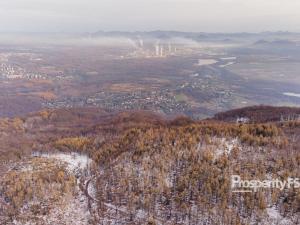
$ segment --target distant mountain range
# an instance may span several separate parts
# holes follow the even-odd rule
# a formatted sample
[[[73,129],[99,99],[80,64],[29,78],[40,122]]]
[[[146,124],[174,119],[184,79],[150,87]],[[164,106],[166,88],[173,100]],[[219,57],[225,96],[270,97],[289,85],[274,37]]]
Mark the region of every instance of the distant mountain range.
[[[283,39],[281,40],[276,40],[272,41],[260,40],[254,43],[256,45],[267,45],[272,46],[270,45],[283,46],[290,46],[297,45],[297,43],[293,41]]]
[[[272,32],[250,33],[243,32],[239,33],[214,33],[196,32],[192,32],[170,31],[166,31],[158,30],[156,31],[136,31],[132,32],[120,31],[99,31],[91,34],[91,36],[114,36],[119,37],[117,36],[137,37],[135,36],[146,37],[166,38],[175,37],[180,37],[196,39],[200,39],[223,38],[236,38],[257,37],[263,37],[282,36],[280,37],[289,36],[300,35],[300,33],[284,32],[280,31],[276,32]]]

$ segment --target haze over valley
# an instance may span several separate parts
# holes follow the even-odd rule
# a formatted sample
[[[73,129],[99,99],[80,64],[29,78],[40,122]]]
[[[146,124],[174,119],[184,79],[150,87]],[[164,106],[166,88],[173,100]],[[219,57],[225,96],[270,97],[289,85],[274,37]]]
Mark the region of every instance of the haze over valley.
[[[99,107],[111,111],[134,110],[148,110],[171,116],[184,115],[199,119],[211,116],[218,112],[246,106],[263,104],[278,106],[299,106],[299,74],[300,35],[296,33],[270,32],[255,34],[248,33],[226,34],[192,33],[154,31],[152,32],[100,32],[83,35],[61,35],[57,34],[39,35],[23,35],[19,43],[13,41],[19,36],[11,34],[0,40],[1,47],[0,62],[1,95],[0,102],[1,108],[0,112],[1,116],[8,117],[25,114],[45,108],[58,108],[86,106]],[[11,39],[11,45],[6,41]]]

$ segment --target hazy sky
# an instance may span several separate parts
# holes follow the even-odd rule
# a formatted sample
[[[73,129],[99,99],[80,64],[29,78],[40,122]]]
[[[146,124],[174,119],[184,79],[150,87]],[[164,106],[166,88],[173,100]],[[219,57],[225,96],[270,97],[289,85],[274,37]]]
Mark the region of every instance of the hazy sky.
[[[273,31],[281,30],[286,31],[300,31],[300,0],[0,0],[0,32],[19,32],[92,32],[100,30],[126,30],[131,31],[138,30],[142,31],[153,30],[173,30],[192,31],[215,32],[239,32],[243,31],[248,32]]]

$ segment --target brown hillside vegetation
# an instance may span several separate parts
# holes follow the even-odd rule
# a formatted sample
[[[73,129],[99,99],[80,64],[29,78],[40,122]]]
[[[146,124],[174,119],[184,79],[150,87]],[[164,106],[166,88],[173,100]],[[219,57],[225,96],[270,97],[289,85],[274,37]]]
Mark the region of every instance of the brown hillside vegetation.
[[[257,123],[274,122],[283,121],[281,120],[287,121],[296,119],[300,119],[300,110],[299,108],[287,107],[278,107],[266,106],[262,105],[260,106],[253,106],[219,113],[215,115],[214,119],[219,120],[230,122],[234,122],[239,118],[249,118],[251,123]]]
[[[13,208],[8,211],[0,207],[0,218],[12,219],[9,213],[12,209],[18,210],[19,206],[28,202],[30,198],[18,193],[18,199],[12,198],[14,191],[24,190],[24,195],[28,195],[26,189],[9,184],[11,175],[16,180],[20,175],[11,174],[11,166],[29,160],[32,152],[53,152],[57,151],[72,152],[89,155],[93,162],[90,171],[95,191],[93,197],[89,197],[89,205],[92,216],[89,224],[110,224],[106,221],[112,218],[118,224],[222,224],[226,225],[249,224],[276,224],[275,219],[268,212],[272,208],[290,224],[300,224],[300,200],[299,189],[261,189],[254,193],[233,193],[231,189],[231,175],[239,175],[245,179],[266,179],[271,176],[283,180],[289,177],[300,177],[300,124],[297,120],[291,121],[239,124],[214,120],[196,121],[183,117],[172,120],[167,120],[158,115],[148,112],[125,112],[113,114],[94,108],[86,109],[65,109],[39,112],[24,118],[0,120],[1,156],[1,188],[0,200],[5,201],[6,207]],[[46,190],[52,182],[56,183],[55,196],[59,197],[63,187],[69,185],[68,190],[72,190],[72,176],[65,173],[61,180],[46,179],[44,182]],[[37,178],[27,182],[25,177],[32,176],[24,171],[21,180],[31,187],[35,185],[39,176],[43,177],[43,173],[33,176]],[[268,108],[261,110],[261,117],[253,116],[257,120],[265,121],[270,112]],[[234,118],[235,113],[229,112],[223,119]],[[243,108],[244,116],[254,115],[252,108],[248,114]],[[48,173],[54,175],[60,171],[53,169]],[[283,112],[281,107],[273,112]]]

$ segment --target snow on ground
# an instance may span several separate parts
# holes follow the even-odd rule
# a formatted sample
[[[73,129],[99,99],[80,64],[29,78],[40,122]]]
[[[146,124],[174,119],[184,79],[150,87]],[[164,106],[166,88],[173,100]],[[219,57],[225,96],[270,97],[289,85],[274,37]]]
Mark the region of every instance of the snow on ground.
[[[61,161],[66,163],[67,165],[67,169],[71,172],[73,172],[79,169],[79,170],[83,170],[88,168],[92,161],[87,155],[84,155],[76,153],[63,153],[59,152],[61,153],[53,153],[49,154],[45,153],[38,154],[38,153],[35,154],[36,156],[43,157],[60,160]]]
[[[124,207],[118,207],[112,204],[108,203],[104,203],[104,205],[108,208],[122,212],[126,214],[128,213],[126,208]]]
[[[238,58],[236,57],[225,57],[221,58],[221,60],[236,60]]]
[[[216,63],[219,62],[213,59],[199,59],[198,62],[198,64],[196,65],[200,66],[207,65],[211,65]]]
[[[274,205],[273,207],[269,208],[266,209],[266,210],[268,217],[268,224],[287,225],[293,225],[294,223],[288,219],[283,218],[280,214],[278,210]]]
[[[217,158],[224,154],[227,155],[229,155],[233,149],[239,145],[239,142],[237,138],[230,140],[225,139],[227,138],[217,138],[218,146],[215,153],[215,157]]]
[[[221,65],[218,66],[221,68],[222,68],[235,64],[235,62],[228,62],[228,63]]]
[[[96,199],[96,194],[97,192],[95,187],[95,183],[93,182],[95,182],[92,178],[91,181],[88,186],[87,190],[90,196],[94,199]]]
[[[88,205],[86,197],[81,192],[79,195],[74,198],[68,199],[67,200],[66,207],[61,210],[60,208],[56,208],[53,210],[51,210],[51,213],[43,218],[44,220],[48,222],[48,224],[57,224],[57,222],[64,222],[64,224],[69,225],[74,225],[72,224],[81,225],[85,225],[89,224],[89,221],[91,217],[87,206]]]
[[[88,225],[91,218],[90,214],[88,210],[87,205],[88,205],[87,200],[82,193],[74,197],[65,196],[62,200],[64,206],[58,205],[51,210],[49,214],[45,215],[36,215],[33,221],[28,221],[24,224],[23,221],[14,220],[12,225],[48,225],[57,224],[72,225],[76,224],[77,225]]]
[[[67,194],[61,199],[59,204],[52,209],[48,215],[42,215],[35,217],[38,219],[38,223],[35,221],[28,221],[25,225],[34,225],[41,224],[46,225],[55,224],[74,225],[72,224],[81,225],[86,225],[90,224],[91,215],[88,208],[88,199],[86,195],[80,190],[79,186],[76,186],[76,190],[74,194]],[[58,165],[61,163],[65,164],[70,173],[77,174],[80,176],[84,176],[84,171],[88,168],[92,161],[87,155],[81,155],[77,153],[53,153],[49,154],[45,153],[36,152],[32,154],[35,157],[47,158],[53,160],[57,160]],[[13,225],[24,225],[24,222],[14,220]],[[89,190],[94,194],[95,192],[92,182],[89,186]],[[80,179],[78,177],[77,182],[78,183]]]
[[[286,92],[284,93],[283,94],[283,95],[292,97],[296,97],[300,98],[300,93]]]
[[[189,76],[194,77],[198,77],[199,75],[199,73],[194,73],[196,74],[192,74]]]

